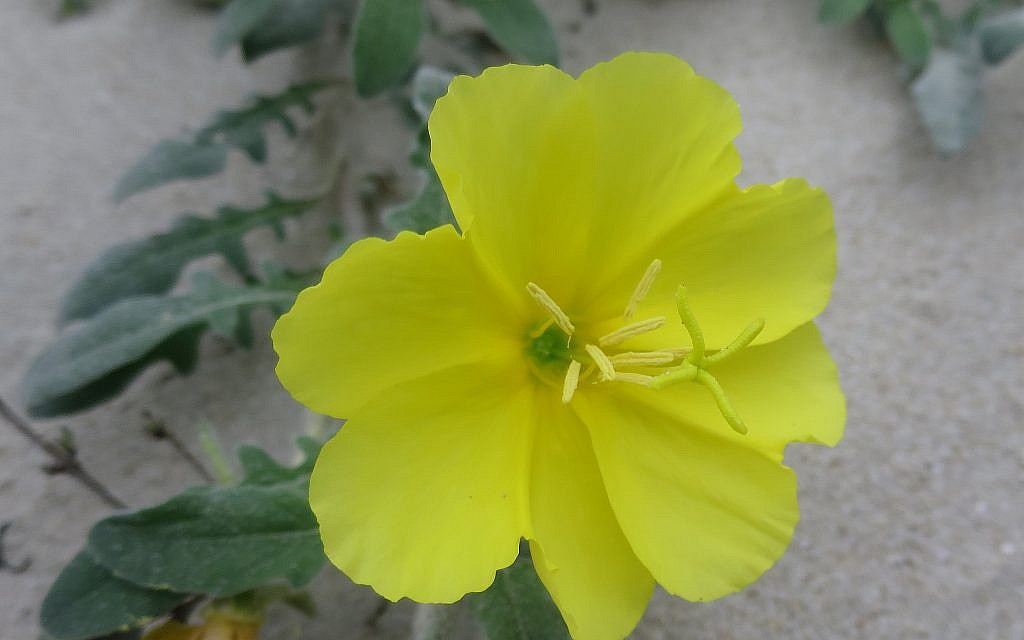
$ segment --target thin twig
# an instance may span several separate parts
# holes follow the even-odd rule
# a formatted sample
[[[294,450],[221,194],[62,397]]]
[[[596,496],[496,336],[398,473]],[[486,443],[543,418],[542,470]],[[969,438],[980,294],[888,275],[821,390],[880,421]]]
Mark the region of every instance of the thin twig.
[[[50,468],[56,473],[65,473],[75,478],[95,494],[108,505],[117,509],[126,508],[125,504],[115,496],[98,480],[82,467],[75,453],[41,436],[0,397],[0,414],[19,432],[52,458],[54,463]]]
[[[196,472],[202,479],[209,483],[213,483],[215,479],[198,458],[189,451],[176,434],[168,429],[163,421],[156,418],[148,411],[144,411],[143,417],[146,421],[144,428],[147,434],[157,440],[166,440],[171,446]]]

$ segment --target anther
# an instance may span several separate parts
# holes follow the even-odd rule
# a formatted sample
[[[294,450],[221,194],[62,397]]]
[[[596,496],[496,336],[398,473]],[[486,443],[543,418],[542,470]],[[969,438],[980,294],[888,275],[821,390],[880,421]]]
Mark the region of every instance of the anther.
[[[646,296],[649,292],[655,279],[662,267],[662,263],[658,258],[651,262],[634,291],[625,309],[623,316],[626,319],[631,318],[635,313],[639,304]]]
[[[666,320],[665,316],[657,316],[647,319],[629,324],[599,338],[598,344],[603,347],[613,346],[619,344],[632,337],[653,331],[659,329],[665,324]]]
[[[562,395],[561,399],[564,404],[568,404],[572,399],[577,388],[578,388],[581,368],[581,363],[575,360],[572,360],[567,370],[563,385]]]
[[[526,288],[530,295],[543,307],[548,311],[554,321],[564,333],[570,336],[574,333],[575,328],[571,320],[550,296],[540,287],[533,282],[529,282]]]
[[[606,354],[596,345],[589,344],[585,346],[586,352],[590,355],[594,363],[601,372],[602,376],[602,380],[610,380],[614,379],[616,372],[614,366]]]
[[[623,382],[637,384],[643,386],[649,386],[654,377],[649,375],[634,373],[629,373],[617,372],[613,380],[617,382]]]
[[[648,352],[624,352],[612,355],[609,358],[613,365],[617,367],[638,366],[659,366],[667,364],[678,358],[673,352],[667,351],[650,351]]]

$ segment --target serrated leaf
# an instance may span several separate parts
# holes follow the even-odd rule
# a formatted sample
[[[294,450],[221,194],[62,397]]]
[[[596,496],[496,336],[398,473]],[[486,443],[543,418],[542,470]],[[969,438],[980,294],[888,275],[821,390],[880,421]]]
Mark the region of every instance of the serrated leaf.
[[[890,42],[908,68],[915,72],[923,68],[927,62],[931,48],[931,37],[921,17],[914,9],[909,1],[905,0],[888,6],[885,18],[885,30]]]
[[[1024,44],[1024,7],[985,18],[980,23],[979,30],[982,52],[985,62],[994,65],[1003,61]]]
[[[836,26],[845,24],[863,15],[870,5],[872,0],[820,0],[818,18],[823,25]]]
[[[219,57],[241,41],[244,36],[249,33],[269,16],[275,7],[277,0],[231,0],[219,14],[214,40],[214,53]]]
[[[980,128],[983,118],[982,67],[978,45],[973,39],[963,38],[956,49],[937,49],[933,51],[927,67],[914,82],[911,88],[916,108],[937,150],[943,153],[950,154],[962,151]]]
[[[241,109],[220,111],[204,126],[187,139],[162,141],[131,168],[120,180],[112,196],[115,202],[121,202],[130,195],[177,180],[207,177],[223,171],[226,164],[227,150],[233,148],[242,150],[255,162],[264,163],[267,154],[264,128],[271,123],[279,123],[289,137],[297,135],[298,126],[289,110],[297,107],[308,114],[315,110],[314,96],[322,90],[339,85],[335,80],[316,80],[290,86],[278,94],[253,96]]]
[[[227,147],[219,144],[198,145],[190,141],[168,139],[160,142],[127,171],[118,182],[112,196],[114,202],[120,202],[134,194],[174,180],[185,179],[196,179],[211,176],[223,171],[227,157]]]
[[[158,361],[169,359],[181,373],[188,373],[197,361],[199,335],[212,326],[222,332],[240,335],[248,326],[242,315],[252,306],[265,305],[279,313],[289,306],[306,281],[248,286],[233,286],[199,275],[192,293],[174,296],[143,296],[125,299],[107,308],[83,324],[64,333],[33,361],[23,381],[24,402],[29,413],[36,417],[51,417],[71,413],[97,404],[117,394],[143,369]]]
[[[426,123],[436,101],[447,93],[448,88],[455,75],[450,72],[427,64],[418,68],[412,80],[412,90],[411,103],[414,110],[424,124]]]
[[[129,514],[110,517],[95,524],[89,536],[88,549],[98,561],[118,576],[139,584],[224,596],[237,594],[263,585],[274,580],[286,580],[296,588],[305,585],[318,573],[325,563],[316,520],[308,504],[304,482],[287,485],[243,485],[232,487],[199,487],[191,489],[161,505]]]
[[[88,552],[81,550],[61,572],[42,602],[40,614],[40,623],[44,631],[56,640],[85,640],[131,630],[171,611],[188,598],[187,594],[146,588],[114,576],[109,570],[98,564]]]
[[[445,224],[457,224],[446,195],[436,175],[431,168],[427,173],[427,178],[424,187],[412,201],[390,209],[383,214],[384,221],[387,227],[396,233],[403,230],[408,230],[417,233],[424,233],[429,230]]]
[[[339,82],[332,80],[316,80],[290,86],[280,93],[272,95],[258,95],[251,98],[245,106],[237,110],[226,110],[218,112],[207,125],[195,134],[195,143],[201,145],[211,145],[222,144],[244,150],[254,162],[263,162],[267,156],[263,128],[269,124],[277,122],[289,137],[294,137],[298,131],[297,124],[288,111],[296,106],[309,115],[315,111],[314,95],[327,88],[337,86]]]
[[[415,61],[424,26],[424,12],[421,0],[362,0],[355,19],[353,41],[353,62],[356,87],[359,94],[365,97],[372,96],[400,83]]]
[[[521,556],[513,565],[497,573],[493,584],[484,592],[467,596],[467,601],[484,630],[488,640],[569,640],[570,636],[560,614],[537,575],[529,558]]]
[[[179,219],[169,231],[140,240],[116,245],[105,252],[84,271],[71,287],[63,300],[59,316],[60,323],[89,318],[114,303],[129,297],[165,293],[174,286],[183,268],[193,260],[211,254],[220,254],[243,276],[252,277],[252,271],[242,240],[250,230],[269,225],[279,236],[283,235],[283,222],[308,210],[317,203],[317,199],[287,200],[270,193],[265,205],[248,209],[228,205],[219,208],[213,218],[206,218],[188,214]]]
[[[311,473],[321,446],[317,441],[307,437],[301,437],[297,443],[305,458],[292,468],[282,465],[275,460],[264,450],[252,445],[244,445],[239,448],[237,454],[243,470],[243,476],[242,484],[255,485],[269,485],[294,482],[307,477]]]
[[[530,64],[549,64],[557,66],[559,59],[559,50],[556,34],[543,12],[533,0],[463,0],[464,4],[474,9],[482,18],[488,31],[494,39],[503,49],[514,57]]]
[[[346,13],[350,0],[276,0],[273,10],[255,28],[248,32],[242,40],[242,50],[245,61],[250,62],[280,49],[310,42],[321,35],[331,13]]]

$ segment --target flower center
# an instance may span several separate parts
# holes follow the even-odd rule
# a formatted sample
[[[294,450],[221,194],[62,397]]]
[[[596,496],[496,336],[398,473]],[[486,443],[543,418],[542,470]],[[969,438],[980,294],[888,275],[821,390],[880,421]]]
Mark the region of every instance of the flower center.
[[[733,430],[741,434],[747,433],[747,427],[735,410],[721,385],[708,368],[731,358],[750,344],[764,328],[764,319],[757,319],[749,325],[725,348],[708,354],[703,333],[687,300],[687,287],[679,286],[676,296],[676,306],[681,321],[691,340],[691,348],[669,348],[645,351],[622,351],[620,345],[634,337],[654,331],[664,326],[667,318],[660,316],[630,322],[580,348],[572,343],[577,330],[571,319],[539,285],[529,282],[526,287],[529,294],[548,313],[548,318],[530,331],[527,338],[526,355],[536,376],[551,384],[561,386],[563,403],[570,403],[580,385],[619,382],[637,384],[657,391],[678,383],[693,382],[705,387],[710,393],[723,417]],[[649,291],[662,265],[656,258],[646,270],[625,308],[622,319],[629,321]]]

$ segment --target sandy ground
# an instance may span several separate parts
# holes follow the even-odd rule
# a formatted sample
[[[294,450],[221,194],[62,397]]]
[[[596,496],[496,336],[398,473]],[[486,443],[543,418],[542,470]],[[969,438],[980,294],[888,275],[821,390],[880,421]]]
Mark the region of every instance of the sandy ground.
[[[832,304],[820,323],[839,365],[849,402],[847,439],[835,450],[795,445],[786,457],[800,475],[803,518],[789,553],[755,587],[715,603],[695,606],[659,593],[634,636],[641,639],[782,638],[1024,638],[1024,429],[1022,425],[1024,314],[1024,54],[987,76],[988,122],[972,150],[953,161],[935,158],[913,114],[892,55],[857,28],[831,32],[814,24],[814,2],[663,1],[600,0],[596,16],[583,17],[579,2],[546,2],[562,34],[566,68],[575,72],[626,49],[666,50],[680,55],[736,94],[747,123],[740,139],[747,183],[804,175],[832,193],[837,214],[841,265]],[[351,181],[402,156],[404,144],[386,100],[338,104],[315,128],[316,152],[276,143],[270,168],[257,170],[235,157],[227,177],[162,189],[114,207],[107,198],[121,171],[158,139],[201,122],[217,108],[237,103],[251,90],[279,88],[298,65],[324,64],[316,53],[278,55],[247,69],[231,56],[217,62],[208,52],[213,24],[208,16],[177,0],[111,0],[83,19],[55,25],[49,2],[0,3],[0,363],[0,395],[13,400],[28,362],[52,339],[57,302],[76,274],[110,243],[162,230],[182,210],[208,211],[220,201],[255,203],[266,179],[295,194],[315,182],[335,135],[345,138]],[[200,420],[215,424],[225,443],[256,442],[283,454],[305,417],[273,378],[273,354],[265,342],[246,353],[210,341],[197,374],[182,380],[161,367],[149,372],[117,401],[71,419],[38,424],[50,434],[63,423],[75,430],[84,462],[130,505],[143,506],[167,497],[198,480],[168,447],[143,436],[144,410],[153,413],[190,442]],[[6,427],[0,427],[0,520],[14,523],[5,549],[11,560],[30,559],[28,571],[0,573],[0,638],[35,638],[38,604],[58,570],[80,546],[91,523],[109,511],[70,479],[42,474],[43,456]],[[386,614],[377,633],[361,627],[375,599],[331,570],[318,579],[316,594],[324,615],[311,623],[286,614],[267,637],[403,638],[411,608],[401,604]],[[324,250],[326,239],[284,252],[295,260]],[[329,211],[300,222],[307,238],[318,233]],[[340,199],[352,215],[353,189]],[[258,234],[251,242],[269,246],[270,237]]]

